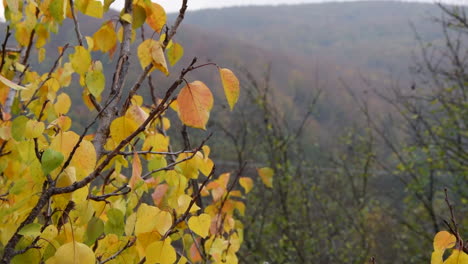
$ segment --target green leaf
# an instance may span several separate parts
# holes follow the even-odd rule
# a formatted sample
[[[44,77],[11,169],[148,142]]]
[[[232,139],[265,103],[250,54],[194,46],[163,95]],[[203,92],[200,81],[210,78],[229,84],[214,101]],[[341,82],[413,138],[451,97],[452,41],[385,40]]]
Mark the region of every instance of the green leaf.
[[[170,65],[173,66],[183,57],[184,51],[183,46],[177,43],[174,43],[169,49],[168,47],[167,54],[168,60]]]
[[[49,9],[48,9],[52,17],[60,24],[61,24],[65,17],[64,0],[52,0],[49,6]]]
[[[155,158],[154,158],[148,162],[148,169],[149,171],[153,171],[158,169],[163,168],[167,166],[167,162],[164,156],[155,156]],[[154,178],[158,178],[159,176],[163,176],[165,175],[165,171],[163,169],[162,171],[155,173],[152,174],[153,179]]]
[[[125,225],[124,222],[124,217],[123,212],[117,209],[113,208],[107,212],[108,221],[106,222],[104,230],[106,234],[115,234],[120,236],[123,234]]]
[[[62,163],[64,159],[64,158],[63,154],[52,149],[48,149],[43,153],[41,161],[42,169],[45,175],[49,174],[50,172],[59,167]]]
[[[25,133],[26,124],[29,119],[27,117],[23,116],[20,116],[13,120],[12,124],[12,128],[11,134],[12,132],[12,137],[17,141],[22,141],[24,138],[24,131]]]
[[[23,190],[23,188],[26,184],[28,182],[24,179],[20,179],[16,181],[15,182],[13,186],[8,192],[14,195],[20,194]]]
[[[100,96],[105,87],[105,78],[104,74],[100,71],[91,71],[86,74],[86,84],[90,92],[93,96],[98,97]]]
[[[89,221],[89,222],[87,226],[85,243],[89,246],[94,244],[96,240],[104,231],[104,223],[100,218],[94,217]]]
[[[41,228],[42,226],[38,223],[32,223],[25,226],[18,232],[20,235],[27,236],[33,236],[35,237],[40,235],[41,233]]]

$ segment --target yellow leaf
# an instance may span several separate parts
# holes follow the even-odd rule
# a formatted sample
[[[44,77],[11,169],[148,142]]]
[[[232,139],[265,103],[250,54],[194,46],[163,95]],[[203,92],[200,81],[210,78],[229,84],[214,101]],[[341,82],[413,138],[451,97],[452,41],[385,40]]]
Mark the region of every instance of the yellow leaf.
[[[159,41],[155,41],[150,50],[152,59],[153,66],[157,69],[159,70],[166,75],[169,75],[169,73],[163,50],[160,42]]]
[[[31,30],[30,30],[25,26],[24,22],[16,24],[16,28],[15,37],[18,42],[21,46],[28,46],[30,40]]]
[[[169,142],[169,138],[164,136],[164,135],[157,133],[158,134],[148,136],[145,140],[143,145],[142,150],[147,151],[151,149],[152,151],[159,152],[163,152],[168,151]]]
[[[435,235],[433,243],[434,250],[443,250],[454,247],[456,242],[456,237],[452,234],[446,231],[440,231]]]
[[[201,154],[199,153],[192,157],[193,154],[189,153],[181,153],[177,158],[177,162],[182,161],[180,160],[189,159],[176,165],[176,169],[177,169],[186,177],[190,179],[197,179],[199,175],[198,171],[200,167],[200,164],[203,162],[201,158]]]
[[[79,11],[86,15],[98,18],[102,18],[104,9],[102,4],[100,1],[92,0],[78,0],[75,2]]]
[[[60,116],[49,124],[47,128],[48,129],[55,128],[64,131],[66,131],[70,129],[72,121],[71,120],[68,116]]]
[[[150,3],[152,4],[147,5],[145,9],[146,9],[146,23],[155,31],[159,33],[160,33],[164,25],[166,25],[166,13],[162,6],[159,6],[161,5],[154,3]]]
[[[206,238],[209,234],[209,230],[211,223],[211,217],[207,214],[202,214],[198,216],[192,216],[188,221],[188,225],[191,230],[195,233],[203,238]]]
[[[232,71],[228,69],[224,68],[220,68],[219,70],[225,94],[226,97],[231,110],[233,110],[234,106],[236,103],[239,97],[240,90],[239,81]]]
[[[69,186],[75,182],[76,182],[76,171],[75,167],[70,167],[69,165],[57,178],[56,187],[62,188],[60,187],[65,187]],[[68,200],[72,198],[72,193],[66,193],[68,194],[64,194],[64,197],[68,199]]]
[[[443,264],[443,255],[445,251],[446,250],[436,250],[432,253],[431,258],[431,264]]]
[[[148,246],[145,251],[147,260],[149,263],[172,264],[176,261],[176,252],[174,248],[173,248],[171,244],[171,240],[168,236],[164,241],[158,241],[154,242],[149,245]]]
[[[167,52],[168,60],[171,66],[173,66],[183,57],[184,51],[183,46],[177,43],[174,43],[171,47],[167,49]]]
[[[211,92],[209,88],[203,83],[199,81],[195,81],[183,87],[179,94],[177,98],[178,106],[178,113],[181,120],[185,125],[196,128],[206,129],[206,125],[208,121],[211,109],[212,109],[214,100]]]
[[[24,136],[29,139],[36,138],[37,138],[41,136],[45,128],[45,124],[42,122],[41,122],[34,120],[28,120],[25,127]]]
[[[122,15],[121,14],[121,18],[122,20],[127,22],[131,24],[133,20],[132,17],[133,16],[127,13],[126,13]]]
[[[59,116],[63,114],[66,114],[69,110],[71,106],[71,100],[69,96],[65,93],[61,93],[57,98],[57,102],[54,105],[54,109],[58,117]]]
[[[138,209],[136,217],[135,228],[135,235],[138,235],[143,233],[147,233],[153,231],[159,223],[155,221],[156,218],[161,211],[159,208],[152,206],[143,203]]]
[[[46,54],[46,49],[44,48],[39,48],[38,51],[38,62],[40,63],[44,61]]]
[[[240,185],[244,188],[245,192],[245,193],[249,193],[253,187],[253,182],[251,178],[245,177],[241,177],[239,180]]]
[[[93,50],[100,50],[103,52],[107,52],[111,50],[116,46],[117,42],[117,35],[114,30],[114,25],[112,21],[107,21],[93,36],[94,45]]]
[[[181,215],[181,214],[185,213],[185,212],[190,205],[192,199],[193,198],[188,195],[184,194],[180,196],[179,196],[177,200],[177,203],[178,205],[176,209],[177,214]],[[193,204],[189,211],[191,213],[193,213],[200,209],[196,204]]]
[[[444,263],[445,264],[468,264],[468,255],[464,252],[456,249],[452,251],[452,253],[449,257]]]
[[[0,74],[0,82],[1,82],[7,86],[13,89],[17,90],[21,90],[26,89],[26,88],[15,83],[6,78]]]
[[[182,255],[177,263],[178,264],[186,264],[188,261],[186,257],[183,256]]]
[[[110,130],[110,135],[113,140],[118,144],[123,140],[132,134],[138,127],[136,123],[132,120],[124,116],[122,117],[117,118],[111,123]]]
[[[262,181],[267,187],[272,188],[273,186],[273,177],[274,173],[273,169],[265,167],[265,168],[256,169]]]
[[[127,111],[125,116],[130,119],[134,121],[137,125],[141,125],[147,119],[149,115],[139,106],[134,104],[132,104]]]
[[[201,160],[199,164],[199,170],[204,174],[202,175],[208,176],[211,172],[213,168],[214,164],[214,163],[211,159],[207,158],[206,158],[202,160]]]
[[[91,61],[91,56],[88,50],[87,50],[82,46],[76,46],[75,49],[75,53],[71,54],[70,57],[70,61],[72,65],[73,70],[79,74],[81,75],[85,74],[88,70],[88,69],[91,64],[92,60]]]
[[[172,215],[168,212],[161,210],[156,216],[154,220],[157,223],[156,228],[157,232],[162,236],[166,234],[167,231],[171,228],[172,224]]]
[[[58,248],[54,256],[57,263],[64,264],[91,264],[96,262],[96,259],[94,253],[91,248],[84,244],[76,242],[71,242],[66,244],[65,244]]]
[[[75,166],[77,174],[77,179],[80,180],[84,178],[94,170],[96,163],[96,158],[97,160],[95,149],[93,144],[87,140],[82,140],[73,157],[71,161],[71,166]],[[50,145],[52,149],[62,153],[66,160],[77,143],[80,137],[75,133],[71,131],[66,131],[68,132],[59,133],[52,141]]]
[[[49,37],[49,32],[43,24],[38,24],[36,31],[37,37],[36,44],[36,48],[41,48],[46,44]]]
[[[89,91],[93,96],[98,97],[100,96],[105,87],[105,77],[102,71],[94,70],[86,73],[86,77],[85,79],[86,85]]]
[[[137,53],[140,63],[141,67],[144,69],[149,65],[152,63],[151,50],[152,46],[155,45],[156,41],[151,39],[148,39],[144,41],[138,46]]]
[[[94,49],[94,39],[92,37],[88,36],[85,37],[88,47],[88,51],[89,49],[90,51]]]

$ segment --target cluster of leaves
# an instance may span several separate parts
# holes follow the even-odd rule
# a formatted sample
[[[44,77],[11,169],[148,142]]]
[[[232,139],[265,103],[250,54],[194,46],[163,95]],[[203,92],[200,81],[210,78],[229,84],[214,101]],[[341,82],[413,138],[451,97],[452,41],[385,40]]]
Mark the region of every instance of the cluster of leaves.
[[[434,250],[432,254],[431,260],[431,264],[464,264],[468,263],[468,255],[463,249],[463,244],[460,245],[461,240],[457,240],[456,236],[446,231],[440,231],[435,235],[433,243]],[[443,257],[445,250],[453,248],[456,247],[452,251],[449,257],[444,261]]]
[[[149,79],[149,87],[154,93],[151,81],[151,71],[158,70],[169,76],[166,58],[172,66],[183,56],[183,47],[172,40],[187,8],[187,0],[183,1],[179,16],[172,28],[166,27],[166,14],[160,5],[147,0],[127,0],[118,19],[104,20],[113,1],[74,0],[6,0],[4,6],[8,26],[1,52],[0,71],[0,247],[1,263],[171,263],[193,263],[210,261],[214,263],[237,263],[237,253],[243,240],[243,225],[235,216],[245,212],[244,195],[252,189],[254,183],[250,178],[228,173],[215,177],[215,167],[205,140],[193,149],[186,138],[185,148],[179,151],[172,151],[171,141],[166,132],[171,128],[171,122],[165,113],[171,108],[177,112],[184,126],[205,129],[214,100],[209,88],[200,81],[186,82],[186,74],[201,67],[215,64],[196,65],[196,59],[178,76],[162,98],[152,98],[151,103],[137,94],[145,79]],[[45,48],[51,33],[58,33],[64,19],[74,20],[77,44],[57,47],[58,55],[53,67],[44,73],[29,67],[30,56],[37,54],[39,63],[55,51]],[[83,101],[96,118],[80,134],[71,130],[72,120],[67,114],[74,109],[65,89],[73,82],[78,82],[82,88]],[[130,63],[130,44],[134,41],[137,30],[143,30],[146,24],[152,28],[160,40],[146,39],[138,47],[136,54],[143,70],[138,80],[130,88],[125,98],[125,82]],[[233,108],[239,96],[239,81],[229,69],[217,67],[229,106]],[[78,11],[87,16],[104,19],[102,25],[92,36],[82,36],[79,28]],[[105,53],[117,60],[113,78],[106,78],[102,68],[109,67],[93,57]],[[13,31],[17,47],[8,47],[8,40]],[[244,188],[243,192],[234,189],[238,182]],[[175,92],[182,83],[186,84],[176,96]]]

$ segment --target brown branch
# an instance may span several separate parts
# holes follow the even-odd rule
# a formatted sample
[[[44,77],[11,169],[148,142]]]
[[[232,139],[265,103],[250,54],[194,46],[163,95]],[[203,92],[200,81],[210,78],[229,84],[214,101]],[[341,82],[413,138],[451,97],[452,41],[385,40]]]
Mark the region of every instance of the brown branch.
[[[36,96],[40,88],[51,78],[53,73],[56,69],[57,68],[62,57],[63,57],[66,50],[69,46],[68,42],[67,44],[65,44],[61,51],[61,52],[58,57],[55,61],[53,66],[52,67],[49,71],[47,77],[40,83],[36,89],[28,102],[23,106],[23,110],[25,110],[29,105],[32,101],[36,99]]]
[[[96,201],[107,201],[107,199],[111,197],[124,195],[129,193],[131,191],[131,187],[130,189],[127,184],[124,184],[116,190],[114,192],[102,195],[97,196],[90,194],[89,194],[87,198]]]
[[[103,264],[115,259],[116,258],[127,249],[131,247],[135,244],[136,240],[136,238],[129,240],[123,248],[118,251],[108,258],[104,260],[99,262],[99,264]]]
[[[119,58],[117,62],[112,81],[109,97],[105,105],[109,104],[109,106],[102,114],[96,134],[94,141],[94,145],[98,155],[98,159],[102,157],[103,153],[103,148],[109,134],[109,128],[111,123],[118,114],[118,104],[121,98],[123,89],[126,79],[130,63],[129,59],[130,55],[130,49],[132,30],[131,24],[121,19],[120,22],[122,24],[123,34],[122,42],[120,46]],[[131,0],[125,0],[125,4],[123,12],[131,14],[133,8]]]
[[[453,228],[452,232],[455,236],[457,240],[457,244],[455,248],[458,249],[463,249],[463,240],[461,237],[455,215],[453,206],[450,202],[448,196],[448,192],[447,188],[444,188],[445,197],[445,201],[449,209],[451,218],[451,222],[453,226]]]
[[[171,227],[162,238],[161,240],[163,240],[173,233],[173,229],[178,225],[186,220],[190,213],[190,211],[193,206],[196,202],[196,201],[201,194],[202,191],[210,179],[211,179],[215,172],[216,166],[213,166],[212,170],[200,187],[199,191],[198,192],[192,199],[189,205],[186,210],[179,218],[174,221]]]
[[[2,72],[3,68],[3,67],[5,64],[5,59],[7,51],[6,45],[7,45],[8,40],[11,35],[10,27],[11,26],[7,25],[5,37],[4,41],[2,45],[2,60],[0,66],[0,72]]]
[[[179,14],[174,24],[171,28],[170,32],[167,35],[166,33],[166,37],[163,43],[163,48],[164,48],[168,45],[169,41],[173,38],[176,33],[178,28],[183,20],[185,15],[185,13],[188,7],[187,4],[188,0],[183,0],[182,3],[182,5],[179,11]]]
[[[187,229],[190,234],[195,245],[197,250],[202,258],[205,263],[206,261],[206,256],[204,250],[201,249],[203,249],[198,242],[193,231],[189,228]],[[184,220],[187,226],[189,226],[188,221],[186,218],[185,220]]]
[[[183,159],[182,160],[171,163],[165,167],[154,170],[149,172],[142,176],[142,179],[146,180],[151,175],[160,171],[164,171],[173,169],[174,166],[178,164],[182,163],[191,159],[195,156],[198,151],[200,151],[205,144],[210,138],[212,135],[212,133],[210,133],[210,135],[202,141],[200,145],[195,149],[191,151],[187,152],[181,152],[184,153],[191,153],[193,154],[188,157]]]
[[[79,24],[76,18],[76,16],[74,8],[74,4],[73,0],[69,0],[69,3],[71,11],[72,17],[74,24],[74,28],[77,39],[80,46],[84,46],[83,43],[83,37],[81,33]]]

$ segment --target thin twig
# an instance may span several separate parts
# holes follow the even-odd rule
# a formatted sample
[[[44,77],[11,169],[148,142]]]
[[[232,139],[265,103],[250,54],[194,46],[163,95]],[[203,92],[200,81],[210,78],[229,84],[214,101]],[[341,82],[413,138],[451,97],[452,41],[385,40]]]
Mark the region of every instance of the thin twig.
[[[5,66],[5,61],[7,50],[6,46],[9,38],[11,36],[10,27],[11,26],[7,25],[5,37],[4,41],[2,45],[2,60],[0,66],[0,72],[2,72],[3,68],[4,64]]]
[[[169,164],[165,167],[154,170],[149,172],[142,176],[142,179],[146,180],[148,177],[155,173],[162,171],[171,170],[176,165],[182,163],[191,159],[196,155],[198,151],[200,151],[205,144],[210,138],[212,135],[212,133],[210,133],[208,137],[203,140],[199,146],[195,149],[187,153],[193,153],[190,156],[183,159]]]
[[[74,24],[74,28],[77,39],[80,46],[84,46],[83,43],[83,37],[81,33],[79,23],[77,19],[76,20],[76,16],[74,8],[74,4],[73,0],[69,0],[70,9],[71,11],[72,17]]]
[[[56,69],[58,66],[60,61],[64,54],[66,50],[69,46],[68,42],[67,44],[65,44],[61,51],[61,52],[55,62],[51,69],[50,69],[46,78],[40,83],[36,89],[28,102],[23,106],[23,110],[25,110],[29,105],[32,101],[36,99],[36,96],[40,88],[51,78],[53,73]]]
[[[131,247],[135,244],[136,240],[137,239],[130,239],[123,248],[118,251],[108,258],[104,260],[99,262],[99,264],[103,264],[112,260],[118,257],[122,252]]]

